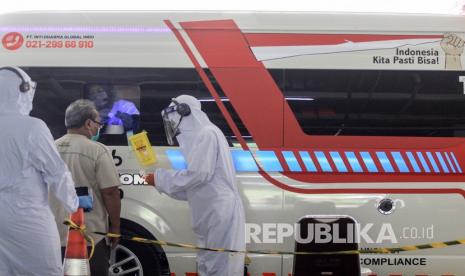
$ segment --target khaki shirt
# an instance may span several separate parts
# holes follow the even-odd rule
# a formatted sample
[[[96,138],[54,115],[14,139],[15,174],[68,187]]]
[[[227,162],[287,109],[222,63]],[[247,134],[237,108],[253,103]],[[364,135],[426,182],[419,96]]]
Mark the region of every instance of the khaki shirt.
[[[102,189],[121,185],[117,171],[111,154],[108,148],[103,144],[93,141],[82,135],[76,134],[67,134],[55,141],[55,143],[62,158],[67,165],[72,175],[74,181],[77,187],[88,186],[92,192],[93,198],[93,210],[85,214],[85,224],[89,232],[97,231],[102,232],[108,232],[108,215],[102,197],[100,190]],[[69,217],[69,215],[58,201],[51,195],[50,200],[52,212],[54,213],[60,235],[61,245],[66,246],[68,231],[68,227],[63,224],[63,221]],[[90,234],[96,243],[103,239],[102,236]]]

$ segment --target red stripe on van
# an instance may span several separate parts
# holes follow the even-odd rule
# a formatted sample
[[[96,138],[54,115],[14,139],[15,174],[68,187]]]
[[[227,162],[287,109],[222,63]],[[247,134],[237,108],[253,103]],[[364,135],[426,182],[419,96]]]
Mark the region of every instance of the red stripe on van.
[[[413,173],[414,171],[413,165],[412,165],[410,160],[407,155],[406,152],[402,152],[404,151],[400,152],[401,155],[405,162],[405,164],[406,164],[409,171],[409,172]]]
[[[307,170],[304,162],[303,161],[299,151],[297,150],[293,150],[295,151],[291,151],[294,153],[294,157],[295,156],[298,163],[302,170],[302,172],[306,172]]]
[[[340,156],[343,161],[344,164],[348,171],[349,172],[353,172],[352,166],[351,168],[349,161],[348,160],[348,159],[343,151],[338,151],[338,152]]]
[[[323,152],[323,155],[324,153],[326,160],[327,158],[329,165],[330,163],[331,170],[334,172],[338,172],[336,165],[330,154],[330,152]]]
[[[444,161],[450,170],[450,173],[457,173],[459,172],[455,166],[454,167],[452,159],[450,159],[450,155],[446,154],[448,153],[444,151],[440,153],[443,157]],[[449,164],[448,157],[451,162]]]
[[[396,162],[395,161],[392,155],[392,152],[385,152],[386,154],[387,159],[388,159],[391,164],[392,167],[394,171],[394,173],[400,173],[400,169]],[[413,171],[410,171],[410,173],[413,173]]]
[[[356,157],[358,162],[360,165],[362,169],[362,171],[367,172],[368,172],[368,168],[364,162],[362,157],[360,153],[361,152],[355,151],[353,151]]]
[[[304,34],[266,33],[246,33],[244,35],[248,43],[252,47],[275,46],[299,46],[310,45],[333,45],[345,43],[349,41],[356,43],[359,42],[373,42],[395,40],[418,39],[442,39],[443,35],[388,35],[366,34]]]
[[[448,168],[449,172],[450,173],[454,173],[455,170],[457,172],[454,167],[453,169],[450,164],[448,162],[445,152],[441,151],[442,152],[438,152],[443,159],[443,160],[445,164],[446,168]]]
[[[263,64],[257,61],[250,49],[241,31],[232,20],[216,20],[212,21],[184,22],[180,23],[208,66],[213,75],[220,84],[223,91],[234,106],[240,118],[262,150],[283,146],[283,108],[288,108],[291,113],[289,105],[284,103],[284,96]],[[298,125],[294,116],[294,123]]]
[[[321,172],[322,170],[322,169],[314,153],[315,152],[309,151],[308,152],[310,157],[318,172]]]
[[[282,151],[274,151],[274,152],[276,155],[278,160],[282,167],[284,171],[290,171],[289,165],[287,163],[283,155]]]
[[[445,173],[444,169],[442,168],[441,163],[440,163],[438,158],[437,157],[435,152],[431,152],[432,159],[433,159],[436,164],[437,169],[438,167],[439,173]],[[429,157],[428,158],[429,160]],[[433,170],[434,172],[434,169]]]
[[[377,150],[367,150],[365,151],[369,152],[371,157],[374,162],[376,167],[377,167],[378,172],[384,173],[384,168],[383,168],[379,159],[376,153]]]
[[[233,121],[231,115],[227,111],[212,83],[210,81],[208,77],[201,67],[199,62],[196,59],[194,55],[183,38],[179,32],[169,20],[164,20],[164,22],[171,30],[175,35],[178,40],[179,41],[195,67],[202,80],[213,97],[214,97],[217,104],[222,113],[242,147],[247,150],[248,148],[247,144],[244,139],[241,135],[239,130]]]

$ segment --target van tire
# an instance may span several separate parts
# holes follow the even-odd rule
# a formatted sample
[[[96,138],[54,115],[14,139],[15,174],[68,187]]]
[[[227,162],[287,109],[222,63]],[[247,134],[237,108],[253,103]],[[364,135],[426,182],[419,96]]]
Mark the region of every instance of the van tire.
[[[121,239],[119,243],[135,255],[142,266],[144,276],[169,276],[170,274],[168,262],[165,254],[162,248],[158,245],[154,245],[144,244],[133,241]],[[150,239],[156,239],[153,235],[140,225],[128,220],[122,219],[121,222],[121,235],[135,236]]]

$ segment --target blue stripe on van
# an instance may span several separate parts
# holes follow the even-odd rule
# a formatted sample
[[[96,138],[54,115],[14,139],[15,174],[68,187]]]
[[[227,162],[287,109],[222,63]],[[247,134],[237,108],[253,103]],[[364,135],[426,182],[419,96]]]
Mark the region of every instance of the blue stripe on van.
[[[306,168],[309,172],[317,172],[316,166],[315,165],[310,156],[308,152],[304,151],[299,151],[299,153]]]
[[[302,169],[297,160],[293,152],[291,151],[282,151],[283,156],[287,163],[290,170],[290,171],[295,172],[302,172]]]
[[[433,167],[434,172],[439,173],[440,171],[438,166],[437,165],[431,152],[426,152],[426,154],[430,162]]]
[[[454,153],[452,152],[450,152],[451,157],[453,160],[459,172],[462,173],[462,170],[456,158]]]
[[[406,152],[406,154],[414,170],[414,172],[419,173],[421,172],[421,170],[418,164],[415,159],[413,154],[410,152]]]
[[[448,163],[451,168],[453,173],[456,173],[457,172],[453,163],[452,162],[450,157],[448,153],[446,152],[444,152],[444,154]]]
[[[241,172],[256,172],[259,170],[257,165],[250,151],[238,150],[231,150],[231,153],[233,161],[236,171]]]
[[[369,152],[360,152],[361,157],[367,168],[369,172],[378,172],[378,170]]]
[[[178,170],[187,169],[187,164],[185,161],[184,157],[181,152],[180,150],[166,150],[166,154],[171,164],[172,168]]]
[[[348,170],[344,163],[344,162],[341,157],[339,153],[334,151],[329,153],[335,165],[338,172],[344,172],[342,173],[348,172]]]
[[[431,172],[429,167],[426,161],[421,152],[417,152],[417,155],[419,159],[421,164],[422,164],[423,168],[425,171],[425,172],[429,173]]]
[[[363,170],[359,163],[359,162],[354,152],[345,152],[345,154],[349,163],[351,167],[353,172],[359,172],[357,173],[363,172]]]
[[[280,172],[284,171],[274,151],[256,151],[257,159],[258,157],[259,162],[265,171],[270,172]]]
[[[431,163],[434,173],[441,173],[440,169],[434,159],[432,154],[436,154],[442,169],[445,173],[462,173],[462,170],[453,152],[426,152],[427,157]],[[237,172],[255,172],[260,171],[251,152],[242,150],[231,150],[232,159]],[[278,159],[274,151],[256,151],[257,159],[265,171],[270,172],[282,172],[283,168]],[[174,150],[170,149],[165,151],[173,169],[179,170],[183,169],[187,169],[187,164],[180,150]],[[282,151],[283,156],[292,172],[300,172],[304,171],[300,165],[293,151]],[[354,152],[349,151],[344,153],[353,172],[362,173],[363,169]],[[307,151],[298,151],[307,172],[317,172],[317,169],[310,155]],[[347,173],[348,169],[343,160],[339,152],[333,151],[329,153],[335,165],[338,172]],[[316,158],[321,167],[323,172],[331,172],[333,171],[327,158],[323,151],[314,151]],[[410,172],[406,162],[400,152],[390,152],[400,172]],[[385,152],[375,152],[385,172],[395,172],[395,171]],[[378,172],[378,169],[369,152],[359,152],[369,172]],[[421,173],[422,169],[417,162],[412,152],[406,152],[406,155],[415,173]],[[430,173],[431,171],[422,152],[416,152],[418,158],[423,168],[424,172]]]
[[[384,171],[388,173],[393,173],[394,171],[394,170],[385,152],[376,152],[376,154],[382,166]]]
[[[332,169],[324,153],[320,151],[316,151],[314,152],[318,162],[319,163],[321,167],[323,172],[332,172]]]
[[[391,154],[394,159],[394,161],[399,169],[401,173],[406,173],[410,172],[406,163],[400,152],[391,152]]]
[[[436,152],[436,155],[439,161],[442,168],[445,173],[449,173],[449,170],[443,158],[441,153],[440,152]]]

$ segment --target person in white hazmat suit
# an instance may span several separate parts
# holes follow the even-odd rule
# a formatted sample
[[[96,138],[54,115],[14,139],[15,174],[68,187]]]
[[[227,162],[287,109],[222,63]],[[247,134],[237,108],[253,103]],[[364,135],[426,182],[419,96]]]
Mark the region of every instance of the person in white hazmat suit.
[[[213,248],[224,248],[236,250],[245,250],[245,217],[242,202],[236,184],[235,171],[227,141],[220,129],[210,122],[207,116],[201,109],[201,103],[196,98],[186,95],[181,95],[174,99],[168,108],[162,111],[168,143],[173,145],[175,136],[187,164],[187,169],[181,170],[170,170],[159,168],[152,174],[147,175],[147,182],[155,186],[157,190],[179,200],[187,200],[191,210],[193,229],[198,237],[198,246]],[[200,250],[197,255],[198,272],[202,276],[242,276],[244,272],[244,253],[223,253]]]
[[[75,212],[79,205],[80,198],[77,197],[71,175],[57,151],[51,134],[45,123],[39,119],[29,116],[35,91],[35,84],[23,70],[15,67],[0,68],[0,132],[0,265],[0,275],[10,276],[14,275],[63,276],[60,246],[60,241],[54,217],[49,207],[48,198],[49,190],[60,200],[69,212]]]

